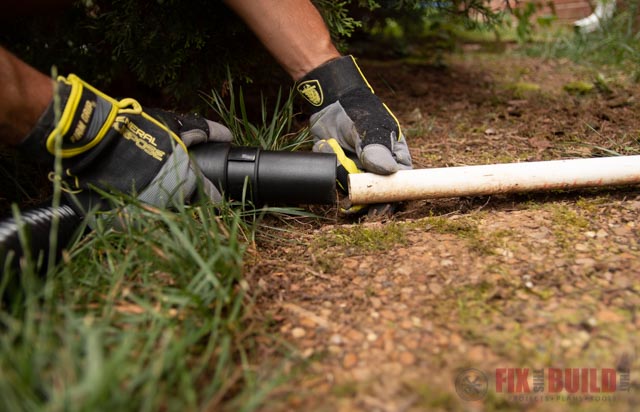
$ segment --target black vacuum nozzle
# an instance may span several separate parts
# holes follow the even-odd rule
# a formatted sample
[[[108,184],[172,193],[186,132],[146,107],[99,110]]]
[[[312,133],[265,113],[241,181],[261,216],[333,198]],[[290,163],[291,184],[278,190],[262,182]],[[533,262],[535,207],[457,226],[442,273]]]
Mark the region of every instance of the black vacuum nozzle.
[[[331,204],[336,202],[336,158],[334,154],[303,152],[265,151],[258,148],[234,147],[228,144],[216,144],[206,143],[189,148],[190,153],[206,177],[214,183],[223,193],[225,197],[238,200],[246,198],[257,204],[295,203],[302,204]]]
[[[203,172],[223,193],[228,198],[239,200],[245,198],[257,204],[331,204],[336,202],[336,157],[332,154],[301,152],[286,152],[264,151],[257,148],[233,147],[228,144],[205,143],[190,148],[189,152]],[[64,204],[56,209],[45,207],[24,212],[22,216],[32,257],[49,250],[49,235],[54,215],[58,215],[60,220],[57,255],[70,241],[83,218],[70,207]],[[19,260],[24,253],[19,236],[20,228],[18,222],[11,217],[0,222],[0,270],[9,264],[5,260],[13,253],[13,258],[10,267],[16,270],[19,266]]]

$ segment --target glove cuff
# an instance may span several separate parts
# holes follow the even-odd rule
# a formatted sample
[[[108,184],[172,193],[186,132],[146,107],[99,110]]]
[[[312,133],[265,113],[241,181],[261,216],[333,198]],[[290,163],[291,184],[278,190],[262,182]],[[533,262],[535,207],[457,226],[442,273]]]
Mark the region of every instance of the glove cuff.
[[[54,98],[40,118],[36,125],[20,144],[19,148],[43,162],[49,162],[53,159],[56,149],[56,137],[60,136],[62,140],[61,149],[61,157],[66,158],[76,156],[89,150],[98,144],[106,135],[118,112],[117,102],[83,81],[72,73],[67,78],[59,77],[56,83]],[[59,107],[59,115],[55,112]]]
[[[296,83],[296,89],[304,98],[309,103],[311,112],[316,113],[320,111],[329,105],[337,101],[344,95],[356,89],[366,88],[373,94],[373,90],[365,78],[357,65],[353,56],[350,55],[331,60],[314,69],[308,73]]]
[[[40,163],[51,163],[54,157],[54,154],[48,152],[46,148],[46,136],[49,136],[55,128],[55,110],[54,106],[55,96],[38,120],[36,124],[26,137],[22,140],[18,146],[19,150],[27,154]],[[63,108],[65,107],[71,92],[71,87],[63,83],[57,82],[55,88],[54,93],[60,101],[59,106]]]

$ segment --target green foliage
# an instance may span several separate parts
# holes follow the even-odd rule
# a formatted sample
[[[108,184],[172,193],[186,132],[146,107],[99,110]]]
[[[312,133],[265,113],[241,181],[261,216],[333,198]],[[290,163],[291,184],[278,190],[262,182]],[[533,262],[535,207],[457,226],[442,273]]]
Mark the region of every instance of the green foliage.
[[[346,1],[314,0],[313,2],[320,11],[322,16],[330,30],[334,41],[344,37],[350,37],[354,30],[361,27],[361,23],[349,15],[348,11],[346,7],[350,2],[345,0]]]
[[[282,90],[278,91],[275,102],[270,102],[261,93],[260,106],[260,121],[257,125],[251,121],[242,87],[236,91],[234,82],[231,73],[228,72],[225,91],[227,95],[224,97],[214,89],[207,98],[211,109],[220,117],[222,122],[230,129],[234,138],[234,143],[240,146],[253,146],[268,150],[297,150],[303,148],[309,148],[311,144],[311,138],[308,127],[300,130],[295,130],[294,91],[289,89],[287,97],[283,101]]]
[[[593,83],[580,80],[575,80],[577,81],[572,81],[564,85],[563,88],[568,93],[576,95],[582,95],[587,94],[593,91],[595,87]]]
[[[6,273],[1,288],[0,327],[3,331],[0,337],[0,409],[5,410],[164,410],[197,410],[211,402],[248,396],[256,389],[251,372],[241,369],[236,360],[250,349],[247,329],[252,326],[244,321],[245,288],[241,287],[242,258],[247,237],[253,229],[245,223],[238,211],[225,207],[222,215],[211,205],[200,205],[172,213],[149,208],[127,199],[128,209],[123,230],[119,231],[99,226],[91,235],[82,240],[66,258],[67,263],[43,279],[38,277],[32,265],[27,264],[21,274],[9,280]]]
[[[532,39],[533,31],[533,27],[531,23],[531,18],[538,9],[538,4],[533,2],[528,2],[522,7],[518,7],[513,9],[513,14],[515,17],[517,22],[516,29],[516,33],[518,42],[523,43],[530,41]]]
[[[141,2],[134,0],[84,0],[59,15],[30,18],[17,18],[5,25],[0,36],[0,43],[9,47],[19,55],[42,71],[48,73],[54,63],[62,74],[74,72],[93,84],[115,96],[132,96],[142,99],[143,103],[180,108],[203,107],[196,91],[221,88],[228,68],[234,73],[235,78],[247,82],[290,81],[249,30],[222,2],[201,0],[160,0]],[[346,41],[361,27],[391,16],[398,19],[401,25],[414,20],[418,21],[425,15],[439,14],[446,21],[459,20],[473,26],[477,20],[469,18],[471,12],[486,16],[492,16],[485,5],[486,0],[454,0],[450,2],[410,0],[314,0],[326,22],[333,38],[346,52]]]
[[[237,78],[250,79],[250,74],[269,76],[281,70],[239,18],[221,2],[198,0],[189,1],[171,0],[140,2],[133,0],[99,0],[86,4],[79,3],[54,18],[42,16],[17,19],[0,34],[0,43],[8,45],[19,55],[47,74],[54,63],[62,73],[74,72],[93,84],[116,96],[132,96],[143,99],[143,103],[172,107],[190,108],[202,104],[197,92],[220,86],[225,77],[227,68],[231,69]]]
[[[392,222],[384,225],[376,226],[370,226],[356,225],[349,227],[343,227],[332,230],[327,236],[319,238],[316,242],[320,247],[329,246],[340,246],[352,249],[358,253],[365,253],[385,250],[389,250],[400,244],[406,243],[406,229],[403,225]]]
[[[636,81],[640,80],[640,35],[637,22],[640,2],[639,0],[630,0],[624,9],[620,9],[611,20],[603,22],[601,30],[590,33],[559,31],[555,33],[553,38],[546,42],[528,46],[525,50],[528,54],[552,58],[568,58],[577,62],[599,66],[608,65],[628,70]]]
[[[378,55],[391,57],[406,56],[417,56],[431,59],[438,63],[442,61],[443,53],[455,49],[461,30],[484,30],[495,27],[501,20],[501,14],[493,11],[488,7],[488,1],[482,0],[459,1],[415,0],[387,0],[378,2],[380,7],[372,13],[362,15],[363,28],[369,36],[362,44],[368,43],[373,46],[364,46],[364,49],[378,48]]]

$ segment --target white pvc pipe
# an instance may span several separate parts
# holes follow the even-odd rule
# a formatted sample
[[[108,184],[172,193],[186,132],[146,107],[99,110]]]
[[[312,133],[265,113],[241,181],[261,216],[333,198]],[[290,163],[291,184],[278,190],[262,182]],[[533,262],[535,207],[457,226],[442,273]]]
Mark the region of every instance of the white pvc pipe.
[[[444,197],[453,197],[561,189],[569,189],[589,187],[626,185],[640,183],[640,156],[611,157],[516,163],[409,170],[397,172],[389,177],[368,173],[350,174],[348,178],[350,201],[354,204],[370,204]]]

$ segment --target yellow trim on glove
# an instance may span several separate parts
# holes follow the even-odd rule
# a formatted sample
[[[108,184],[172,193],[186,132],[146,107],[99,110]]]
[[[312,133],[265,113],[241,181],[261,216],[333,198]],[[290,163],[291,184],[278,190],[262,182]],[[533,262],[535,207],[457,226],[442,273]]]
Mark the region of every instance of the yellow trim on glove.
[[[333,138],[326,140],[327,144],[331,147],[334,153],[336,154],[338,162],[345,168],[348,173],[363,173],[357,166],[355,162],[346,155],[342,148],[339,144],[337,140]]]
[[[358,65],[354,56],[352,55],[350,55],[351,58],[354,64],[354,65],[360,74],[367,86],[370,90],[372,94],[375,94],[374,90],[366,78]]]
[[[98,144],[103,139],[114,120],[118,112],[117,101],[106,95],[85,82],[74,74],[70,74],[67,78],[60,76],[57,81],[65,82],[71,86],[71,90],[69,98],[57,126],[48,137],[46,141],[46,147],[49,152],[55,155],[55,142],[56,136],[63,136],[68,133],[82,96],[84,87],[113,104],[109,113],[98,133],[92,140],[83,146],[67,149],[61,149],[61,157],[66,158],[76,156],[89,150]]]
[[[146,119],[154,123],[165,130],[176,143],[186,152],[188,152],[187,147],[180,137],[163,123],[151,116],[145,112],[142,112],[141,115]]]
[[[393,113],[388,107],[385,103],[382,103],[385,108],[396,123],[398,128],[398,133],[397,140],[399,141],[402,135],[401,127],[399,122],[395,115]]]
[[[118,114],[133,114],[140,115],[165,130],[174,141],[187,152],[185,144],[174,132],[161,122],[144,112],[142,107],[135,99],[127,98],[117,101],[84,81],[74,74],[69,74],[66,78],[62,76],[58,77],[58,81],[63,82],[71,86],[71,91],[63,112],[57,125],[46,139],[46,148],[51,154],[55,155],[55,142],[57,136],[64,136],[68,133],[81,100],[83,92],[83,88],[86,88],[101,98],[112,104],[111,109],[95,137],[89,142],[83,146],[66,149],[62,149],[60,154],[62,158],[67,158],[79,155],[89,150],[97,145],[102,141],[113,124]]]
[[[351,58],[356,68],[360,74],[367,86],[370,90],[372,94],[375,94],[374,90],[364,75],[357,63],[354,57],[355,56],[350,55]],[[394,120],[396,122],[398,129],[398,134],[397,138],[399,141],[401,134],[402,136],[401,128],[400,124],[398,120],[391,110],[388,107],[385,103],[382,103],[385,108]]]
[[[336,155],[338,163],[350,174],[357,173],[363,173],[363,171],[358,168],[355,162],[346,155],[343,149],[339,144],[337,140],[333,138],[325,140],[325,141],[331,148]],[[363,205],[349,205],[347,208],[340,204],[339,208],[340,212],[346,215],[351,215],[359,213],[367,206]],[[342,186],[340,182],[337,183]]]

